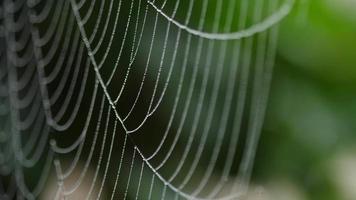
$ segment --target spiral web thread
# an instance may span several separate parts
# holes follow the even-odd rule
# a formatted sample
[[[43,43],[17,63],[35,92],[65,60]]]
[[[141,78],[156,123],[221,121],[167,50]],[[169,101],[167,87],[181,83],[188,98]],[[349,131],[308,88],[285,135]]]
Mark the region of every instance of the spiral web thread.
[[[0,7],[0,102],[1,131],[0,136],[0,199],[35,199],[49,195],[52,199],[72,199],[79,191],[84,199],[243,199],[248,190],[257,145],[263,122],[275,58],[279,24],[290,12],[294,5],[294,0],[244,0],[238,1],[222,0],[178,1],[158,0],[90,0],[2,0]],[[48,185],[52,182],[56,183],[51,190]]]

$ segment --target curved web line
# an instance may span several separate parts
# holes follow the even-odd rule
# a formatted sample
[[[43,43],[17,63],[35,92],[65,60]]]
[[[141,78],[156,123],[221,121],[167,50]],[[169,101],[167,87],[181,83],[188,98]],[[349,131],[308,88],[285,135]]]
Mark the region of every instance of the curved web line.
[[[96,65],[95,60],[90,52],[90,45],[88,45],[87,41],[88,40],[84,39],[85,44],[86,42],[87,47],[89,50],[89,55],[92,59],[95,70],[98,77],[99,81],[101,84],[103,88],[104,92],[108,99],[110,103],[113,107],[114,111],[115,109],[116,111],[115,106],[111,100],[110,96],[109,95],[106,90],[106,87],[104,85],[99,72]],[[80,28],[82,32],[82,36],[83,34],[86,39],[85,34],[84,29],[82,28]],[[81,20],[77,12],[76,14],[75,14],[78,20]],[[116,114],[120,122],[122,122],[121,118]],[[72,0],[72,5],[75,7],[75,6]],[[188,195],[189,198],[192,198],[192,196]],[[126,129],[127,133],[129,133],[132,131],[127,131]],[[167,185],[172,186],[172,185],[165,183]],[[124,129],[125,129],[125,125],[123,124]],[[150,166],[148,162],[147,164]],[[142,155],[141,152],[140,155]],[[157,175],[159,175],[158,172]],[[73,9],[76,10],[75,8]],[[137,150],[139,151],[138,148]],[[163,178],[162,180],[164,180]]]
[[[147,199],[153,199],[153,186],[163,183],[160,199],[167,199],[170,192],[175,192],[174,199],[184,198],[191,199],[235,199],[241,196],[241,192],[232,192],[222,197],[217,197],[228,178],[236,150],[242,115],[244,108],[249,72],[252,56],[252,43],[255,35],[257,44],[254,78],[252,82],[252,103],[247,134],[247,141],[239,171],[239,179],[245,182],[249,181],[256,148],[263,121],[271,77],[277,33],[275,26],[289,13],[294,4],[294,0],[287,0],[277,9],[277,1],[270,2],[269,7],[272,14],[261,20],[262,14],[262,0],[257,0],[258,4],[255,8],[254,24],[247,28],[243,16],[239,21],[239,31],[230,32],[235,2],[230,1],[223,33],[218,31],[222,15],[222,1],[217,1],[212,32],[203,30],[209,0],[204,0],[197,30],[188,26],[195,1],[190,1],[184,24],[174,19],[181,0],[176,1],[172,14],[168,15],[164,11],[167,0],[158,7],[154,1],[147,0],[143,17],[140,13],[143,0],[138,1],[136,18],[133,14],[135,0],[131,0],[129,12],[116,60],[107,80],[103,79],[100,71],[112,51],[121,9],[121,0],[114,13],[112,0],[108,5],[101,0],[93,30],[89,36],[84,27],[92,18],[97,1],[46,2],[40,13],[30,13],[30,29],[26,25],[25,11],[21,11],[26,4],[30,10],[40,4],[43,0],[29,0],[27,4],[20,0],[15,0],[8,12],[14,14],[20,12],[19,21],[10,21],[10,27],[0,28],[13,33],[29,30],[29,34],[22,33],[20,39],[12,38],[10,48],[14,53],[26,49],[24,54],[6,53],[8,61],[18,68],[34,65],[27,70],[22,77],[12,77],[10,84],[15,84],[17,92],[26,89],[28,83],[36,83],[36,77],[40,85],[32,84],[25,97],[20,99],[10,94],[15,109],[30,108],[24,121],[18,117],[15,110],[12,119],[21,128],[13,131],[24,131],[35,123],[34,135],[26,144],[22,153],[20,138],[11,138],[19,152],[15,152],[15,156],[22,166],[31,166],[37,163],[44,150],[48,137],[49,127],[62,133],[71,126],[79,111],[88,79],[89,67],[93,67],[95,74],[95,85],[88,114],[81,133],[74,143],[67,147],[58,147],[55,140],[50,140],[51,148],[46,166],[46,172],[53,161],[59,181],[55,199],[70,195],[77,190],[88,170],[96,144],[100,145],[98,161],[87,197],[93,196],[94,187],[99,180],[99,170],[103,167],[104,173],[96,199],[102,196],[112,155],[118,123],[125,130],[125,137],[111,198],[113,199],[119,182],[124,157],[127,152],[127,138],[134,145],[123,199],[128,197],[129,188],[133,181],[134,166],[138,155],[142,160],[137,187],[134,196],[138,200],[143,174],[143,170],[146,166],[153,173]],[[183,47],[181,38],[183,34],[187,35],[180,78],[178,82],[170,117],[161,141],[150,156],[145,156],[136,144],[131,134],[136,133],[157,110],[162,102],[167,90],[175,65],[179,48]],[[131,70],[137,56],[145,29],[149,6],[155,11],[155,20],[144,72],[138,91],[132,105],[126,115],[120,116],[117,103],[122,95]],[[213,152],[203,176],[193,192],[189,193],[182,191],[191,180],[203,154],[217,108],[218,95],[221,89],[224,65],[231,65],[222,115],[218,122],[219,126],[217,138],[213,146]],[[131,117],[135,117],[132,113],[142,95],[144,84],[147,84],[147,75],[150,65],[159,26],[158,17],[167,21],[160,60],[148,106],[143,119],[132,129],[124,122]],[[237,79],[236,75],[239,67],[241,71],[234,125],[227,156],[222,174],[218,182],[206,197],[199,197],[211,177],[221,150]],[[90,152],[80,176],[71,186],[65,186],[64,182],[74,171],[78,164],[90,124],[99,86],[103,93],[102,101]],[[179,163],[168,179],[162,176],[159,171],[171,158],[188,118],[192,105],[194,93],[200,94],[195,109],[187,143]],[[108,91],[118,67],[131,25],[134,30],[133,39],[129,54],[129,64],[120,90],[114,101]],[[161,152],[170,132],[180,102],[184,102],[184,107],[173,142],[162,160],[155,167],[149,162]],[[196,137],[199,124],[203,124],[203,130],[198,147],[188,171],[183,177],[183,181],[176,186],[172,182],[181,173]],[[34,191],[29,191],[23,180],[22,167],[15,172],[23,196],[30,198],[36,197],[43,187],[47,174],[43,173],[43,177]],[[182,98],[186,71],[190,64],[190,52],[193,39],[198,39],[197,51],[194,58],[193,70],[186,99]],[[64,171],[58,159],[53,160],[53,153],[65,154],[75,151],[72,164]],[[239,53],[229,62],[225,61],[228,43],[246,38],[246,46],[242,48],[239,40],[234,46],[234,50]],[[203,106],[208,90],[208,82],[213,71],[210,69],[215,69],[206,119],[202,121]],[[58,102],[66,84],[70,84],[60,111],[52,114],[51,107]],[[168,41],[173,28],[179,29],[175,37],[172,57],[168,57],[167,52]],[[50,21],[48,28],[43,34],[32,24],[44,22],[48,17]],[[60,75],[59,84],[51,95],[47,87]],[[74,110],[64,123],[63,117],[68,111],[70,102],[75,102]],[[109,125],[113,118],[114,124],[113,132],[108,146]],[[167,69],[167,76],[165,80],[161,80],[166,61],[169,62]],[[79,80],[80,66],[84,59],[84,76]],[[199,72],[204,68],[200,88],[197,88]],[[45,68],[53,62],[55,66],[47,76]],[[106,118],[103,132],[99,132],[102,118]],[[100,60],[96,60],[96,54],[103,49],[105,50]],[[79,96],[73,97],[74,89],[79,84]],[[108,33],[110,19],[114,19],[112,30]],[[45,53],[42,48],[52,42],[49,50]],[[159,95],[158,88],[161,81],[164,87]],[[82,18],[79,10],[88,7]],[[107,115],[103,114],[104,106],[108,102]],[[30,159],[28,151],[34,148],[35,152]],[[99,33],[99,26],[104,20],[103,31]],[[97,140],[99,134],[104,136],[100,144]],[[241,182],[236,179],[232,189]],[[109,13],[104,12],[105,6],[109,6]],[[107,148],[109,153],[105,159],[104,152]],[[35,144],[38,139],[40,144],[35,148]],[[219,49],[218,56],[212,55]],[[242,6],[241,17],[245,14]],[[70,5],[75,18],[70,13]],[[79,29],[75,29],[74,19]],[[43,104],[33,104],[41,100]],[[83,56],[86,49],[88,57]],[[140,29],[139,20],[143,21]],[[203,63],[202,56],[207,56]],[[107,36],[107,44],[103,45]],[[8,76],[2,74],[1,79]],[[32,62],[33,56],[37,62]],[[27,45],[31,41],[33,46]],[[207,44],[207,49],[202,48]]]

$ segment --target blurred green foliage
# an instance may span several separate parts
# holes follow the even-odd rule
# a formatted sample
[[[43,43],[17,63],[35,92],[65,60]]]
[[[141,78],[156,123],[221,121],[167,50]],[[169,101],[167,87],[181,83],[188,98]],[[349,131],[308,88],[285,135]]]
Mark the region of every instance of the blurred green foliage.
[[[347,173],[352,177],[356,172],[356,168],[342,172],[342,164],[333,161],[347,153],[351,153],[351,158],[356,159],[355,143],[356,139],[356,126],[355,122],[356,114],[356,1],[348,0],[334,1],[326,0],[309,1],[310,7],[305,21],[300,21],[300,12],[296,11],[285,20],[281,28],[278,54],[264,131],[262,135],[255,168],[255,180],[262,183],[277,181],[281,179],[291,183],[302,193],[303,198],[290,198],[294,199],[323,200],[347,200],[356,199],[355,193],[351,194],[343,189],[336,177],[343,173]],[[355,182],[350,182],[350,187],[355,186]]]

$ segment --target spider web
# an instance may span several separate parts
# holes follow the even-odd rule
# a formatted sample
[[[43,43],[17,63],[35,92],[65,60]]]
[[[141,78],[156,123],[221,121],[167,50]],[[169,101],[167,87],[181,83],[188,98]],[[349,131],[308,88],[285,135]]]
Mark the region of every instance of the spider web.
[[[234,1],[202,0],[198,1],[138,0],[122,1],[78,0],[3,0],[0,9],[0,81],[0,115],[1,119],[0,146],[0,199],[36,199],[47,193],[54,199],[76,198],[76,193],[81,193],[83,199],[242,199],[248,191],[257,145],[263,122],[272,74],[278,34],[278,24],[290,13],[295,0],[248,0]],[[52,194],[48,188],[52,179],[56,183]]]

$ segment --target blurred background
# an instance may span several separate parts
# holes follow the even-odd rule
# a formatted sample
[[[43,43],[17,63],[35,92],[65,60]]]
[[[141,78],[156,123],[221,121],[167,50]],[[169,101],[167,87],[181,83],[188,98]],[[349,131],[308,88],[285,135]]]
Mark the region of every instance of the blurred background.
[[[280,36],[277,59],[266,119],[258,150],[258,154],[254,172],[255,183],[266,185],[267,191],[272,194],[274,200],[349,200],[356,199],[356,73],[356,0],[311,0],[309,4],[306,21],[302,22],[300,16],[295,12],[283,22],[280,31]]]

